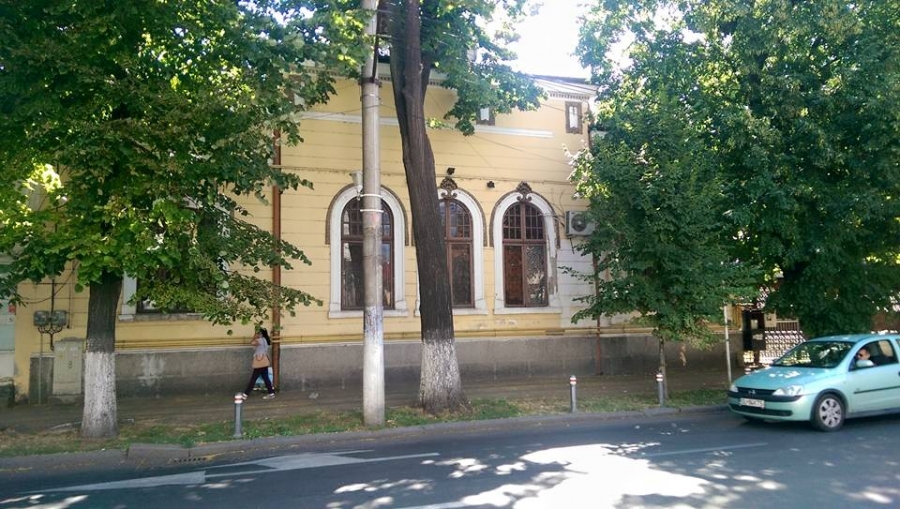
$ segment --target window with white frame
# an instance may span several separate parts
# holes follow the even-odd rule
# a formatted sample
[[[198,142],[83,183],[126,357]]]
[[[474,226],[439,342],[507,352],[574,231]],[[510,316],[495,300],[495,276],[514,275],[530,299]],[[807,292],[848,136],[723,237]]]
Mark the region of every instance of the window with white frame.
[[[546,246],[547,242],[541,211],[523,199],[506,210],[503,217],[503,226],[502,249],[504,275],[504,300],[507,307],[542,307],[548,305]]]
[[[331,286],[329,312],[330,318],[357,317],[363,313],[362,256],[362,216],[355,186],[349,186],[336,195],[329,209],[327,241],[330,249],[330,270]],[[385,316],[406,316],[407,304],[403,293],[404,283],[404,254],[406,223],[403,208],[394,194],[382,187],[382,229],[383,241],[381,250]]]
[[[454,311],[455,315],[476,314],[487,314],[487,308],[484,296],[484,252],[485,238],[484,215],[479,204],[472,195],[458,188],[453,180],[448,177],[439,185],[438,196],[446,243],[448,267],[450,274]]]
[[[495,117],[494,112],[490,107],[485,107],[479,109],[476,120],[476,124],[481,125],[495,125]]]
[[[568,101],[566,104],[566,132],[572,134],[583,134],[582,121],[582,103]]]
[[[361,200],[351,200],[344,207],[341,217],[341,310],[361,310],[365,307],[363,268],[363,218],[360,208]],[[382,202],[382,235],[381,254],[382,276],[382,296],[384,309],[393,309],[394,305],[393,271],[394,261],[392,218],[391,210]]]
[[[472,242],[472,218],[467,208],[457,200],[450,198],[444,198],[439,204],[441,218],[444,231],[449,279],[451,289],[452,303],[453,307],[473,307],[473,294],[472,275],[473,271]]]
[[[556,227],[554,211],[547,201],[530,190],[529,184],[522,182],[515,191],[505,196],[497,205],[493,214],[492,235],[495,252],[495,313],[560,312],[559,298],[554,275],[556,268]]]
[[[137,294],[141,294],[141,280],[126,274],[123,279],[123,302],[120,319],[130,319],[137,315],[168,317],[175,315],[196,315],[197,311],[184,304],[172,307],[164,311],[148,298],[138,300],[132,304],[128,302]],[[216,215],[204,211],[196,205],[193,199],[185,198],[185,204],[199,216],[199,223],[196,228],[195,234],[203,245],[214,246],[218,242],[223,242],[228,236],[228,232]],[[165,283],[173,277],[172,272],[164,267],[159,267],[153,272],[152,277],[156,282]],[[220,293],[221,291],[213,280],[210,280],[207,290],[212,293]],[[228,264],[220,258],[217,262],[219,271],[227,272]],[[206,242],[200,237],[207,237]],[[210,249],[218,249],[214,247]]]

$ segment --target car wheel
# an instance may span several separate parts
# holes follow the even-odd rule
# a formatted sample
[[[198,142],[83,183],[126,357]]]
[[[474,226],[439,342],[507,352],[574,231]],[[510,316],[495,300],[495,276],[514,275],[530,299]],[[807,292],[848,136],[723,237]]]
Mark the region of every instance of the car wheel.
[[[836,431],[842,427],[845,417],[845,411],[843,402],[837,395],[829,393],[822,395],[817,399],[813,409],[813,413],[811,421],[814,427],[822,431]]]

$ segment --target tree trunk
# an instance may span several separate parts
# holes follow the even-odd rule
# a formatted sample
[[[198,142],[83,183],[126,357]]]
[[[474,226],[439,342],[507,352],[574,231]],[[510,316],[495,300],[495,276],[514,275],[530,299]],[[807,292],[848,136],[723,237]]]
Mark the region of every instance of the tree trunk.
[[[667,372],[667,367],[665,351],[665,339],[661,337],[659,339],[659,372],[662,376],[663,396],[665,400],[668,400],[669,395],[668,391]]]
[[[400,0],[394,4],[392,31],[394,44],[391,61],[391,71],[403,152],[403,159],[412,213],[419,279],[422,352],[419,404],[429,413],[468,408],[469,404],[463,392],[454,342],[454,331],[449,274],[446,262],[446,251],[438,204],[434,157],[425,127],[424,99],[431,67],[421,50],[420,2],[416,0]]]
[[[115,363],[115,331],[118,306],[123,277],[104,272],[99,281],[91,284],[88,307],[87,338],[85,352],[85,396],[81,432],[84,438],[112,438],[118,436]]]

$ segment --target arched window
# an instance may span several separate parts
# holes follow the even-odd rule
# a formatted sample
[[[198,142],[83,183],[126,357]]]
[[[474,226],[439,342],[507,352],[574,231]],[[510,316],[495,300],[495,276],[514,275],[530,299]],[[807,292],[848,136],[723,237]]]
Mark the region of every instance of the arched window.
[[[503,240],[504,301],[507,307],[542,307],[548,305],[548,284],[546,254],[546,238],[541,210],[523,200],[507,209],[503,217]]]
[[[500,199],[495,207],[491,222],[493,244],[495,249],[494,264],[494,279],[495,283],[494,312],[499,314],[562,313],[556,272],[557,256],[556,215],[552,206],[540,195],[533,192],[527,182],[522,182],[512,191]]]
[[[353,185],[346,187],[336,195],[328,209],[327,243],[330,249],[330,277],[331,287],[328,313],[330,318],[354,318],[362,315],[364,307],[364,298],[362,282],[362,215],[356,189]],[[382,186],[382,242],[384,302],[384,316],[406,316],[408,312],[407,304],[403,294],[404,282],[404,244],[406,240],[406,221],[404,209],[394,193]]]
[[[363,218],[360,209],[360,200],[352,200],[344,207],[341,217],[341,310],[364,310],[363,247]],[[383,305],[385,309],[394,309],[393,275],[394,255],[392,246],[393,242],[393,222],[390,208],[382,200],[382,241],[381,250],[383,278],[382,282],[383,294]]]
[[[473,288],[473,226],[472,217],[467,208],[461,202],[448,197],[439,202],[441,218],[443,227],[447,253],[447,262],[451,285],[452,303],[453,307],[474,307]]]
[[[437,195],[442,221],[447,252],[447,260],[452,288],[452,301],[454,308],[454,315],[479,314],[487,314],[487,305],[484,295],[484,258],[485,230],[484,213],[478,201],[470,194],[457,186],[451,177],[447,177],[439,186]]]

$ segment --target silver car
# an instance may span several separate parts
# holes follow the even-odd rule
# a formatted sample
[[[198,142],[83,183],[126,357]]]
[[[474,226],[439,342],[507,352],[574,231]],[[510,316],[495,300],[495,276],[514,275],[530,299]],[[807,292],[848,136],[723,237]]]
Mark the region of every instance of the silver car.
[[[817,428],[824,431],[835,431],[841,428],[846,418],[861,417],[900,411],[900,366],[897,355],[900,336],[893,334],[861,334],[818,338],[799,344],[767,367],[738,378],[730,387],[727,396],[729,408],[734,412],[750,420],[809,421]]]

